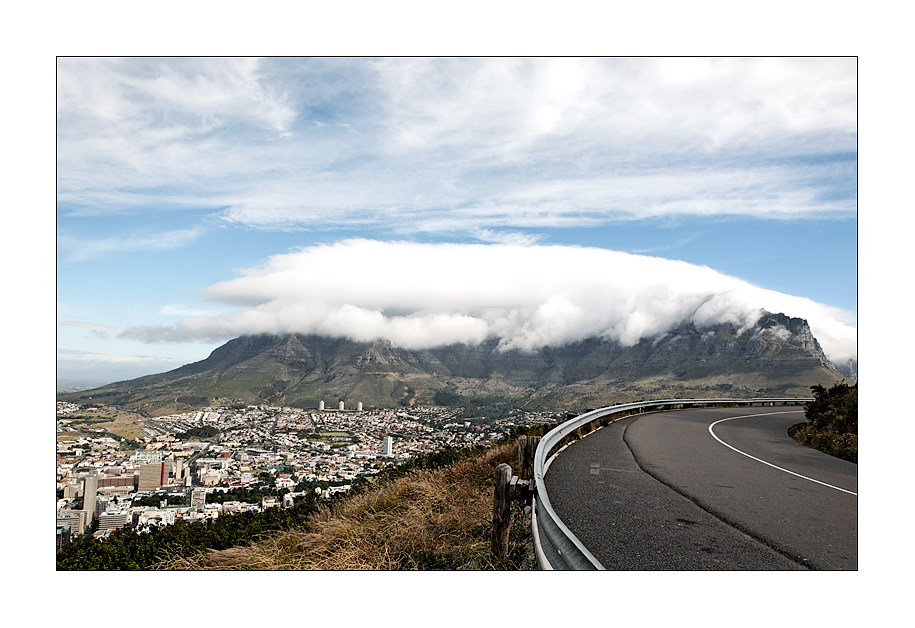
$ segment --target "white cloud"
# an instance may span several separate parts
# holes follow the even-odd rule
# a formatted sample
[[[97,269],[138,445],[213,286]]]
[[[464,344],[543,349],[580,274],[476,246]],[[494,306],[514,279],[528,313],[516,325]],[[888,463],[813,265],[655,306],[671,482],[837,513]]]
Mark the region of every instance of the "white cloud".
[[[483,242],[519,245],[529,245],[534,244],[542,240],[544,236],[541,234],[532,234],[510,231],[497,231],[489,229],[478,229],[472,233],[475,238]]]
[[[656,150],[709,149],[832,133],[844,134],[848,143],[856,131],[856,63],[854,59],[563,59],[388,59],[377,62],[389,118],[399,144],[412,150],[459,145],[474,149],[473,159],[486,155],[505,155],[518,160],[517,152],[561,147],[564,153],[572,148],[561,144],[562,139],[576,139],[577,150],[616,144],[628,150]]]
[[[77,321],[73,321],[57,320],[57,326],[61,327],[86,330],[90,331],[109,332],[118,332],[122,331],[122,328],[94,323]]]
[[[754,323],[761,309],[807,319],[830,359],[841,361],[857,354],[857,324],[852,314],[806,299],[759,288],[706,267],[680,262],[601,249],[569,246],[458,244],[432,244],[349,240],[271,257],[264,265],[243,271],[240,277],[208,287],[204,295],[210,300],[244,308],[232,314],[185,319],[172,326],[128,327],[121,336],[151,341],[217,340],[258,333],[311,333],[365,340],[384,337],[405,348],[420,348],[456,342],[476,343],[491,335],[499,338],[503,347],[528,349],[546,345],[559,345],[592,336],[605,337],[629,345],[667,331],[685,320],[702,327],[726,321],[742,326]]]
[[[174,304],[168,304],[160,308],[159,314],[166,316],[210,316],[220,313],[214,308],[205,308],[198,305],[190,304],[172,303]]]
[[[175,188],[209,179],[230,176],[246,170],[253,162],[230,147],[239,147],[239,134],[250,134],[260,139],[286,136],[297,113],[286,104],[284,96],[263,83],[257,59],[146,59],[93,59],[62,58],[58,60],[58,199],[81,207],[84,212],[124,211],[124,204],[144,202],[147,190],[169,199],[162,188]],[[224,135],[228,130],[234,139],[228,144]]]
[[[855,59],[401,59],[166,59],[61,59],[58,74],[58,199],[66,216],[140,212],[152,204],[174,208],[210,208],[230,224],[276,230],[364,225],[412,232],[495,230],[574,225],[675,214],[783,217],[849,215],[856,209],[854,153],[857,149],[857,71]]]
[[[156,233],[147,233],[113,236],[95,239],[75,237],[67,234],[58,234],[57,243],[59,248],[66,253],[69,259],[73,261],[79,261],[97,258],[110,253],[117,253],[153,250],[171,250],[185,246],[197,239],[206,231],[202,228],[195,228]]]

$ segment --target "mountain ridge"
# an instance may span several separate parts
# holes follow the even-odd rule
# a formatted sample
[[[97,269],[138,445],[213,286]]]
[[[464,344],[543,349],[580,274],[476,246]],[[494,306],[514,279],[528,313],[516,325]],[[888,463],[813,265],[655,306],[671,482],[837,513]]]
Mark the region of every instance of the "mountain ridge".
[[[90,400],[142,411],[154,415],[187,410],[178,398],[204,398],[222,403],[263,403],[315,409],[322,399],[335,409],[338,399],[370,408],[436,404],[436,393],[457,400],[497,399],[532,409],[605,405],[634,398],[699,396],[808,395],[811,384],[831,385],[844,377],[828,359],[804,319],[764,312],[756,324],[743,330],[729,323],[700,329],[687,321],[667,332],[629,346],[595,336],[558,347],[545,346],[531,351],[501,348],[498,339],[491,337],[476,345],[456,344],[417,350],[402,349],[385,340],[362,342],[341,338],[293,334],[240,336],[215,349],[208,358],[165,372],[57,397],[83,403]]]

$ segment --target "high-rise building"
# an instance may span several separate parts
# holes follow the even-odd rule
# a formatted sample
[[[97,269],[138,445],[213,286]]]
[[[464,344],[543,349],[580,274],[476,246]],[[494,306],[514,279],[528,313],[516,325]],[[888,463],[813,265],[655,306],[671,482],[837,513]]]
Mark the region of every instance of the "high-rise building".
[[[363,409],[363,404],[362,402],[358,402],[357,405],[357,411],[360,411],[360,413]]]
[[[339,411],[343,411],[344,409],[344,401],[342,400],[340,401],[339,402]]]
[[[84,479],[83,498],[83,508],[87,513],[87,519],[90,524],[96,518],[96,506],[98,483],[98,478],[95,476],[88,476]]]
[[[393,447],[393,438],[389,435],[384,437],[383,442],[383,454],[386,456],[391,456]]]
[[[319,403],[318,410],[320,411],[324,411],[325,409],[325,403],[322,399]]]
[[[166,467],[164,462],[150,464],[145,464],[140,466],[138,491],[143,492],[151,491],[164,485],[166,478]]]

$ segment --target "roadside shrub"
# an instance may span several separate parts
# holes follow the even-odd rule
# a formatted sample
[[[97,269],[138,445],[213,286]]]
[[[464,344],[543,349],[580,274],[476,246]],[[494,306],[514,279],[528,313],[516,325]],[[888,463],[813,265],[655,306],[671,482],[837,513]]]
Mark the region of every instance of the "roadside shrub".
[[[857,432],[858,424],[857,401],[857,384],[850,385],[842,381],[828,390],[821,385],[810,387],[815,396],[813,401],[805,405],[806,422],[794,427],[789,433],[795,440],[802,444],[839,458],[857,463]]]

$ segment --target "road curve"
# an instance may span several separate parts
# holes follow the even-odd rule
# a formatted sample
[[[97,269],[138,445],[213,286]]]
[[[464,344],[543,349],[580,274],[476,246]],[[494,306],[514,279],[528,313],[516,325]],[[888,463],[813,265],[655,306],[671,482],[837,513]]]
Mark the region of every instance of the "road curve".
[[[803,410],[787,407],[679,410],[647,414],[620,420],[571,445],[553,461],[544,479],[555,512],[607,569],[814,569],[857,570],[857,466],[801,446],[786,435],[788,427],[803,420]]]

